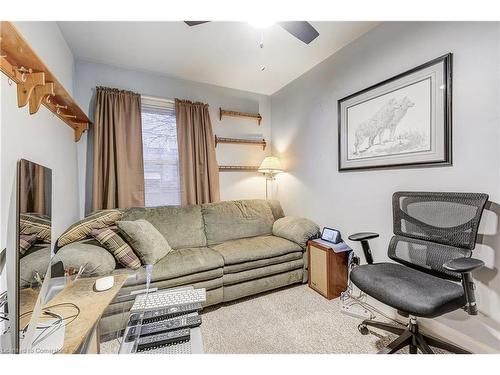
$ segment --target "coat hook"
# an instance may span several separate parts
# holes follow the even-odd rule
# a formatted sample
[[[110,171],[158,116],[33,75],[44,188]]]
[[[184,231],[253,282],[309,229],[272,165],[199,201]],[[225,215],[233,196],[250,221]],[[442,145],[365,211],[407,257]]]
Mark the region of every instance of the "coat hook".
[[[12,86],[13,82],[11,78],[9,76],[8,81],[9,86]]]
[[[46,101],[49,105],[51,103],[50,99],[51,95],[49,95],[46,97]]]
[[[57,109],[56,113],[59,115],[61,113],[60,110],[61,109],[66,109],[69,107],[66,105],[64,106],[57,104],[55,106]]]
[[[19,68],[13,68],[15,69],[20,72],[21,72],[21,80],[23,83],[26,82],[26,73],[32,74],[33,72],[31,68],[28,69],[22,66]]]

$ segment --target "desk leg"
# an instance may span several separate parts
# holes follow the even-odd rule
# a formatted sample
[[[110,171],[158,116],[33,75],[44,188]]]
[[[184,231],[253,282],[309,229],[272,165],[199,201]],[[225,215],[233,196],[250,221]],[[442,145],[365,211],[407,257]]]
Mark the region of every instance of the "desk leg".
[[[97,324],[95,337],[96,347],[96,354],[100,354],[100,326],[99,321]]]
[[[82,346],[80,353],[87,354],[100,354],[100,335],[99,322],[97,322],[94,326],[91,332],[90,332]]]

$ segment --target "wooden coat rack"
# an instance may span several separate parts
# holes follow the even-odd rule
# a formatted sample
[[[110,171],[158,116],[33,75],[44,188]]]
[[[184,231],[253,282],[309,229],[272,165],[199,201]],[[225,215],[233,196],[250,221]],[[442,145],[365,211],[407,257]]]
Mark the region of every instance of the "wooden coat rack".
[[[252,113],[240,112],[236,111],[226,110],[219,108],[219,120],[222,120],[223,116],[231,117],[244,118],[252,119],[256,120],[259,126],[260,126],[262,118],[262,116],[258,113],[256,114]]]
[[[256,145],[260,146],[265,150],[267,144],[265,140],[266,139],[258,140],[247,139],[233,138],[227,138],[219,137],[215,134],[215,146],[216,148],[219,143],[238,144],[251,145]]]
[[[251,172],[258,171],[259,166],[250,166],[232,165],[220,165],[219,167],[219,171],[222,172]]]
[[[29,102],[29,114],[35,114],[42,104],[64,122],[74,130],[76,143],[91,122],[62,85],[55,77],[31,48],[27,42],[17,30],[11,22],[2,21],[0,25],[1,34],[0,39],[0,69],[12,81],[17,84],[17,93],[18,107],[25,107]]]

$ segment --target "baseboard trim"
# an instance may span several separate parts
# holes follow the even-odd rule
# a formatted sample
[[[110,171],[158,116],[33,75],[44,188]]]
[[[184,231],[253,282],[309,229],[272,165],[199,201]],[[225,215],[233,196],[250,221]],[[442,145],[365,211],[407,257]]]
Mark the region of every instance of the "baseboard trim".
[[[479,341],[471,337],[436,320],[430,320],[426,319],[420,321],[419,324],[422,330],[436,337],[453,343],[475,354],[497,354],[500,352],[499,348],[494,348]]]

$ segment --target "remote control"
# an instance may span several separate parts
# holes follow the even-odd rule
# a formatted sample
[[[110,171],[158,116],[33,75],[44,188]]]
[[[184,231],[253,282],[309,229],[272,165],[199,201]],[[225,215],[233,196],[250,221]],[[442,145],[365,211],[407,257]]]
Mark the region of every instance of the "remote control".
[[[145,324],[174,317],[201,310],[202,308],[201,303],[191,303],[193,304],[188,304],[172,306],[166,308],[155,310],[147,311],[142,314],[142,323]],[[137,325],[140,321],[141,317],[141,313],[131,313],[129,320],[129,326]]]
[[[186,316],[178,317],[166,320],[159,321],[144,325],[140,326],[131,327],[128,332],[127,336],[125,340],[128,342],[133,341],[138,334],[142,337],[162,332],[174,330],[178,330],[184,328],[193,328],[198,326],[202,323],[201,317],[197,315],[192,316]]]
[[[137,349],[137,351],[141,351],[146,349],[153,348],[164,345],[186,341],[190,339],[190,329],[180,329],[182,330],[168,331],[160,334],[144,337],[139,338]]]

